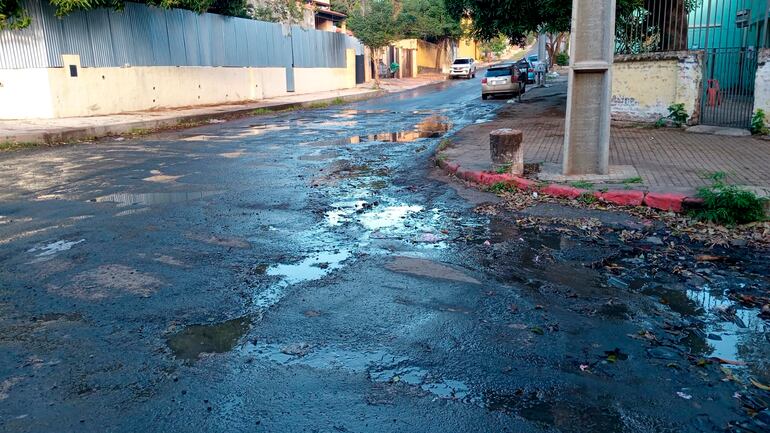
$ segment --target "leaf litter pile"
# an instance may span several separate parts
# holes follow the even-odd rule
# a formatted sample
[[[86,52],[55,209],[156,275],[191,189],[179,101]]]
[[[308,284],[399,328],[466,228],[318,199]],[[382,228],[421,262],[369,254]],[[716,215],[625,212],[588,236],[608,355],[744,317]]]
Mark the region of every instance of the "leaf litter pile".
[[[694,220],[685,215],[659,211],[645,207],[631,208],[596,202],[555,198],[522,191],[502,191],[497,194],[503,199],[499,203],[479,205],[475,212],[489,217],[506,219],[519,230],[554,233],[607,252],[600,257],[581,257],[581,266],[599,271],[612,288],[646,295],[661,304],[659,328],[641,331],[628,337],[648,343],[651,358],[672,359],[668,366],[673,369],[684,368],[676,359],[683,358],[689,362],[689,368],[701,369],[720,381],[734,383],[738,389],[734,395],[751,420],[730,427],[729,431],[770,431],[770,221],[729,227]],[[599,361],[614,363],[627,358],[620,348],[605,353],[604,359],[580,365],[580,372],[590,373]],[[728,357],[718,350],[708,350],[731,335],[735,336],[738,349]],[[544,263],[552,262],[559,251],[544,251],[534,258]],[[696,350],[682,342],[699,340],[704,348]],[[536,209],[549,206],[563,211],[539,213]],[[693,396],[683,391],[679,398],[689,399]],[[603,214],[616,216],[609,219]]]

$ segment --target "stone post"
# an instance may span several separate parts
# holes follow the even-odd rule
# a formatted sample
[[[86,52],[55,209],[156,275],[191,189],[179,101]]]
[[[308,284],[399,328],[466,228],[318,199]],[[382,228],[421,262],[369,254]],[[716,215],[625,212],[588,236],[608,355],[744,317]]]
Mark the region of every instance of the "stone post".
[[[611,98],[611,70],[614,54],[615,0],[573,0],[572,21],[572,29],[570,39],[571,54],[563,156],[563,175],[608,174],[610,132]]]
[[[495,130],[490,133],[490,153],[493,165],[493,169],[496,171],[501,167],[511,167],[505,172],[516,175],[522,175],[524,169],[522,144],[523,136],[521,131],[508,128]]]

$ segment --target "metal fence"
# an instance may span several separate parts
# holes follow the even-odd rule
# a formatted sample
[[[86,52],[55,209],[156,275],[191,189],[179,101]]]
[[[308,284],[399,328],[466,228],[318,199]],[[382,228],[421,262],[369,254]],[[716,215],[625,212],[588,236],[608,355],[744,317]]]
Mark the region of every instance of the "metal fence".
[[[285,67],[293,65],[297,67],[346,67],[345,48],[362,49],[358,41],[344,34],[304,29],[298,26],[291,26],[212,14],[201,14],[179,9],[163,9],[127,2],[123,11],[104,9],[73,13],[61,19],[54,16],[54,8],[46,1],[26,1],[26,5],[32,18],[32,24],[25,30],[0,31],[0,69],[62,67],[61,54],[78,54],[83,67],[159,66]]]
[[[701,53],[703,70],[700,113],[700,122],[706,124],[746,128],[750,124],[754,101],[754,89],[758,58],[758,50],[768,46],[768,17],[770,13],[767,0],[640,0],[624,3],[616,15],[616,54],[638,54],[671,51],[695,50]]]
[[[626,2],[618,9],[616,17],[616,54],[637,54],[649,52],[658,52],[705,49],[710,48],[728,48],[744,46],[757,48],[768,47],[768,5],[767,0],[639,0],[635,2]]]

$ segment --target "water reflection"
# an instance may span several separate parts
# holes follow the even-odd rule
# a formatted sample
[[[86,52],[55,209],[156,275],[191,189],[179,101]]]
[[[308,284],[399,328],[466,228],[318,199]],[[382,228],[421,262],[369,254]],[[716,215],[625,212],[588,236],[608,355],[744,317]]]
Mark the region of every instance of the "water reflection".
[[[163,192],[141,193],[117,193],[99,197],[90,201],[99,202],[110,202],[117,203],[119,207],[134,205],[158,205],[192,201],[220,193],[219,191],[180,191],[178,192]]]

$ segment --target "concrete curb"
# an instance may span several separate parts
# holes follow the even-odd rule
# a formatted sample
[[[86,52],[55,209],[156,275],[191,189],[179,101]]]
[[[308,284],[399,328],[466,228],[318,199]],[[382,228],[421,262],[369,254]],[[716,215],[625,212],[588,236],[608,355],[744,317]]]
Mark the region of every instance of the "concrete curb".
[[[223,110],[212,112],[184,115],[160,119],[149,119],[105,125],[77,127],[65,127],[43,132],[39,131],[27,133],[22,133],[0,137],[4,142],[15,143],[45,144],[52,145],[91,140],[130,133],[139,129],[152,130],[173,129],[177,128],[184,129],[186,124],[195,124],[194,126],[212,119],[231,119],[250,116],[256,110],[263,109],[273,111],[311,107],[317,104],[329,103],[341,99],[346,103],[361,101],[378,97],[388,94],[388,92],[377,90],[371,92],[342,96],[336,96],[300,102],[277,103],[269,105],[247,107],[239,106],[230,110]]]
[[[541,185],[532,180],[508,174],[499,174],[486,171],[473,171],[462,168],[459,164],[449,161],[439,156],[436,160],[436,165],[448,174],[482,186],[491,186],[499,183],[522,190],[536,192],[553,197],[575,199],[586,195],[590,195],[603,202],[624,206],[646,206],[655,209],[680,213],[690,209],[696,208],[703,204],[701,199],[678,193],[666,193],[650,192],[639,190],[610,190],[603,192],[591,191],[560,184],[553,183]]]

